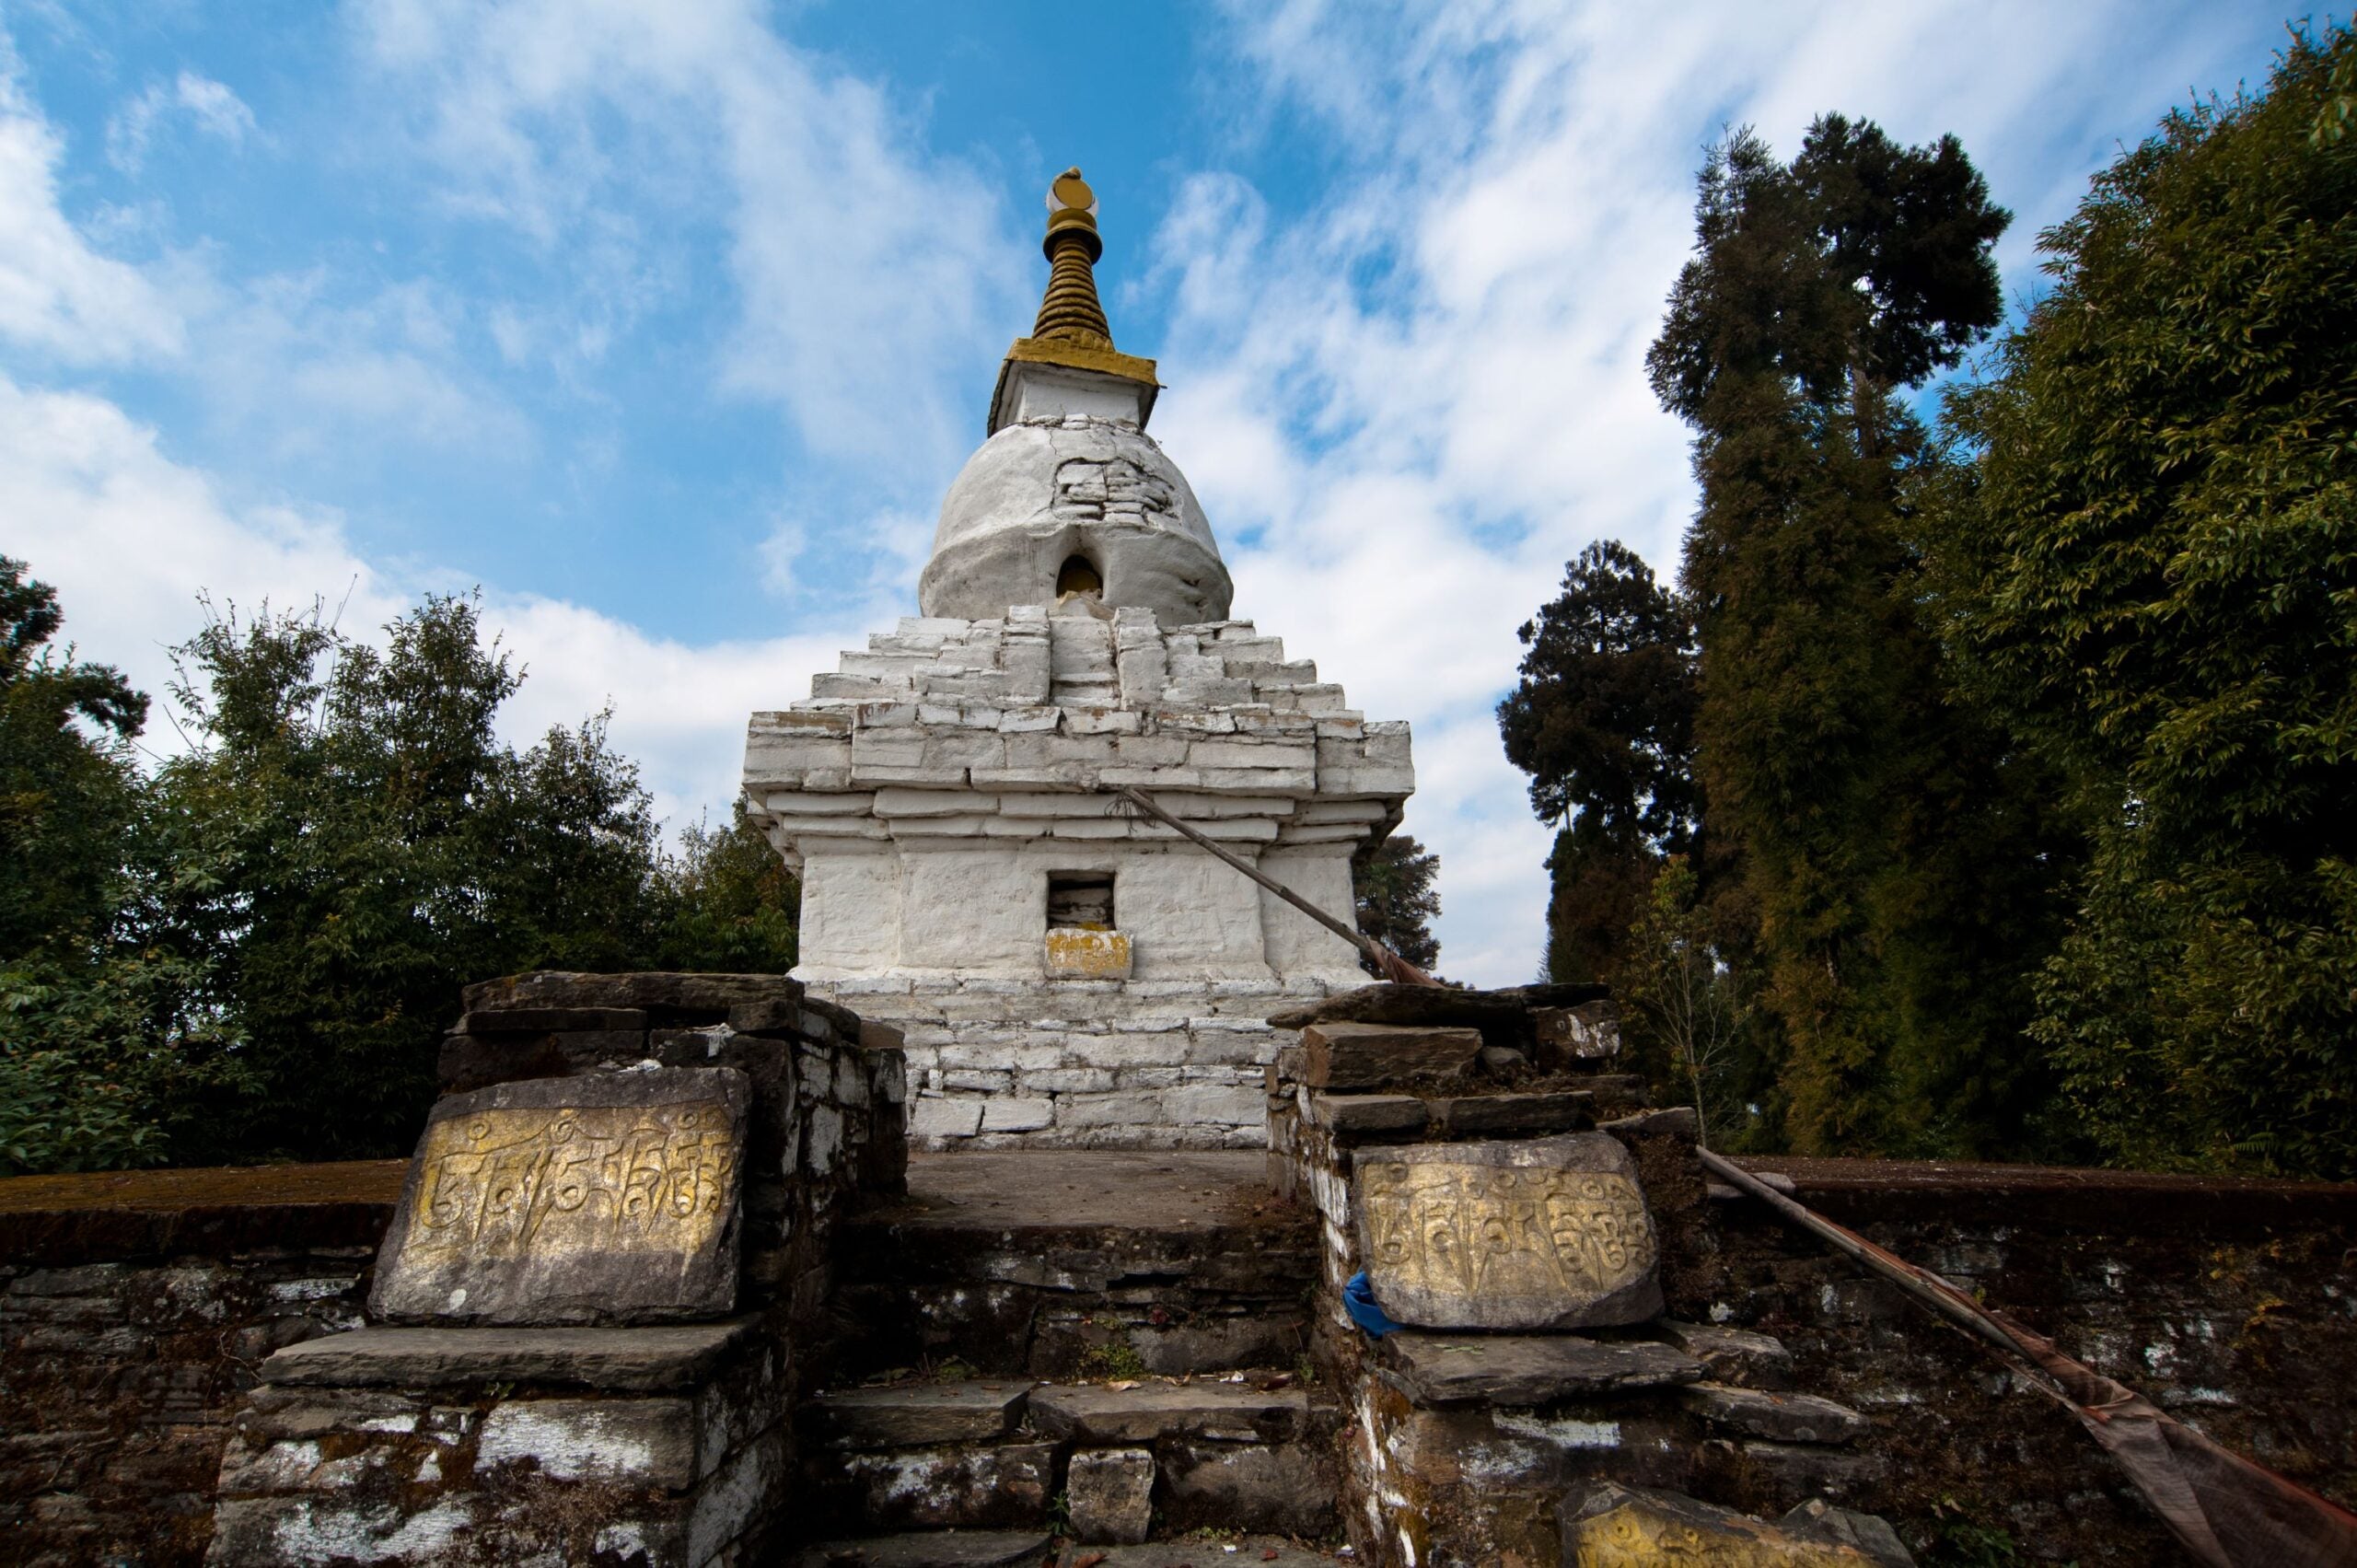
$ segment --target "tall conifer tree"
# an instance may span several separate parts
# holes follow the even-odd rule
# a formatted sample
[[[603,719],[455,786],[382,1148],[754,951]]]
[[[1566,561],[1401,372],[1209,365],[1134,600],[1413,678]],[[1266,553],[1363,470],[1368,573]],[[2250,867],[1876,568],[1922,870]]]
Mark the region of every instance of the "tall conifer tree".
[[[1938,457],[1898,394],[1956,361],[2002,314],[1991,246],[2009,222],[1955,139],[1904,148],[1871,123],[1820,118],[1789,166],[1747,130],[1715,147],[1701,177],[1697,254],[1681,273],[1648,366],[1662,402],[1693,424],[1701,506],[1685,542],[1684,583],[1702,645],[1696,761],[1722,870],[1713,891],[1757,924],[1756,1004],[1781,1060],[1769,1109],[1795,1148],[1831,1152],[1964,1152],[2019,1144],[2023,1107],[2037,1096],[2019,1030],[2028,1013],[2025,974],[2049,941],[2052,865],[2037,789],[2001,737],[1946,690],[1938,645],[1916,612],[1909,487]]]

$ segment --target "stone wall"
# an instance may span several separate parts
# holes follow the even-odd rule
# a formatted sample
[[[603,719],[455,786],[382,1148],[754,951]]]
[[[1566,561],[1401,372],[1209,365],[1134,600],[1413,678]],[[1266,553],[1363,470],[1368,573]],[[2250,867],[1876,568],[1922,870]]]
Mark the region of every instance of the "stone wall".
[[[1263,1016],[1303,994],[1271,981],[1061,981],[1048,993],[1017,981],[979,977],[956,981],[883,978],[840,981],[828,990],[864,1014],[890,1017],[905,1038],[911,1133],[919,1148],[1097,1147],[1260,1148],[1265,1141],[1264,1068],[1295,1031],[1272,1028]]]
[[[2357,1505],[2357,1187],[2017,1167],[1762,1158],[1746,1164],[1790,1178],[1800,1201],[1968,1289],[2227,1446],[2347,1505]],[[2043,1560],[2128,1566],[2179,1560],[2140,1498],[2065,1412],[2014,1380],[1960,1333],[1934,1324],[1889,1286],[1777,1220],[1762,1204],[1722,1192],[1707,1204],[1708,1268],[1678,1284],[1675,1311],[1771,1332],[1790,1348],[1805,1386],[1833,1395],[1874,1420],[1873,1469],[1845,1492],[1856,1504],[1910,1523],[1922,1538],[2002,1533]],[[1728,1465],[1727,1486],[1739,1494],[1774,1488],[1777,1479]]]
[[[8,1561],[59,1565],[113,1561],[174,1564],[200,1562],[212,1535],[216,1481],[231,1415],[273,1350],[359,1324],[372,1261],[403,1176],[404,1161],[23,1179],[0,1183],[0,1533]]]
[[[529,1369],[433,1400],[392,1385],[326,1395],[285,1381],[256,1392],[261,1363],[281,1346],[323,1345],[355,1324],[402,1167],[390,1163],[31,1179],[0,1182],[0,1537],[9,1562],[195,1563],[215,1536],[216,1491],[296,1503],[413,1496],[429,1532],[490,1495],[524,1517],[577,1521],[615,1487],[669,1501],[654,1527],[718,1527],[755,1486],[791,1473],[783,1431],[763,1449],[745,1427],[784,1403],[783,1335],[722,1348],[754,1375],[724,1383],[734,1402],[658,1387],[598,1394]],[[2062,1412],[2011,1380],[1972,1344],[1748,1200],[1705,1186],[1673,1113],[1622,1125],[1663,1229],[1669,1330],[1602,1334],[1620,1350],[1640,1341],[1708,1365],[1711,1378],[1824,1395],[1864,1416],[1862,1435],[1802,1444],[1714,1425],[1677,1379],[1550,1401],[1415,1405],[1416,1369],[1382,1359],[1321,1288],[1314,1329],[1329,1390],[1350,1400],[1342,1445],[1379,1433],[1390,1456],[1412,1461],[1411,1496],[1446,1529],[1458,1504],[1484,1514],[1497,1562],[1548,1563],[1554,1502],[1584,1477],[1612,1474],[1771,1515],[1819,1497],[1887,1516],[1925,1562],[1996,1561],[2001,1539],[2033,1561],[2124,1565],[2180,1562],[2119,1474]],[[1959,1282],[2225,1443],[2347,1504],[2357,1495],[2357,1188],[1953,1165],[1758,1160],[1811,1205]],[[1040,1302],[1073,1293],[1073,1259],[1014,1255],[978,1220],[973,1263],[887,1214],[852,1226],[863,1265],[832,1304],[868,1330],[858,1361],[1028,1346],[1012,1370],[1052,1377],[1085,1371],[1101,1319],[1128,1307],[1082,1293],[1061,1317]],[[1477,1092],[1331,1097],[1415,1101],[1423,1120],[1342,1134],[1294,1126],[1283,1167],[1318,1210],[1322,1270],[1296,1253],[1288,1278],[1346,1279],[1355,1261],[1340,1150],[1437,1134],[1451,1116],[1496,1117],[1511,1076]],[[1248,1322],[1269,1304],[1256,1295],[1137,1306],[1128,1339],[1152,1347],[1163,1318]],[[964,1279],[1029,1280],[1047,1282],[968,1302]],[[618,1461],[593,1474],[584,1454],[635,1434]],[[926,1337],[958,1315],[975,1318],[975,1339]],[[717,1448],[675,1440],[699,1424],[732,1434]],[[1588,1092],[1609,1120],[1616,1083],[1595,1074]],[[1114,1260],[1107,1278],[1178,1267]],[[806,1311],[833,1277],[814,1270],[802,1292]],[[1558,1100],[1533,1112],[1559,1127],[1572,1112]],[[1018,1308],[1039,1321],[1019,1336],[1005,1325]]]
[[[803,879],[801,977],[814,989],[908,1033],[920,1144],[1254,1147],[1260,1139],[1259,1073],[1285,1038],[1260,1024],[1266,1013],[1361,983],[1354,948],[1167,827],[1126,810],[1109,792],[1129,785],[1318,907],[1343,913],[1353,906],[1351,856],[1388,834],[1413,784],[1407,726],[1365,722],[1314,668],[1240,621],[1164,628],[1150,610],[1018,605],[989,620],[909,619],[815,680],[811,700],[752,717],[744,785],[750,809]],[[1112,931],[1057,930],[1049,909],[1056,877],[1110,878]]]
[[[1272,1178],[1318,1211],[1323,1258],[1315,1330],[1318,1358],[1346,1405],[1346,1520],[1363,1562],[1553,1565],[1561,1550],[1557,1507],[1568,1494],[1617,1485],[1659,1489],[1771,1519],[1825,1505],[1884,1517],[1925,1563],[2046,1562],[2134,1568],[2185,1561],[2122,1473],[2063,1411],[1887,1283],[1701,1172],[1688,1110],[1626,1111],[1627,1080],[1580,1071],[1548,1073],[1499,1053],[1515,1043],[1494,1028],[1481,1062],[1427,1029],[1396,1058],[1460,1070],[1353,1077],[1316,1050],[1286,1051],[1271,1076]],[[1745,1162],[1829,1216],[1954,1281],[2227,1446],[2347,1505],[2357,1489],[2357,1187],[1950,1164],[1764,1159]],[[1433,1331],[1371,1340],[1350,1318],[1341,1287],[1366,1266],[1353,1168],[1439,1141],[1546,1136],[1586,1126],[1590,1113],[1633,1154],[1659,1236],[1664,1310],[1657,1319],[1577,1334],[1448,1342]]]
[[[784,1496],[800,1343],[816,1339],[832,1294],[835,1230],[855,1197],[899,1190],[906,1150],[897,1039],[775,977],[534,975],[469,989],[467,1013],[442,1054],[447,1088],[664,1064],[738,1067],[752,1082],[737,1314],[725,1324],[579,1331],[577,1343],[552,1342],[548,1331],[419,1330],[388,1349],[381,1330],[355,1333],[407,1162],[0,1181],[0,1531],[8,1562],[274,1562],[412,1560],[622,1562],[643,1548],[653,1561],[702,1562],[753,1548]]]

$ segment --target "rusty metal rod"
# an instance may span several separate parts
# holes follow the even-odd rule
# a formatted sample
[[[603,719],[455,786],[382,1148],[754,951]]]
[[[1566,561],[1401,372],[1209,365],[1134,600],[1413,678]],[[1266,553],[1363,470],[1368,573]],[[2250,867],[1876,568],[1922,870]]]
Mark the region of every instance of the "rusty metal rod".
[[[1698,1146],[1697,1153],[1705,1168],[1768,1204],[1784,1218],[1819,1237],[1834,1248],[1896,1285],[1932,1311],[1968,1332],[2017,1357],[2026,1357],[2029,1351],[1955,1285],[1911,1264],[1794,1200],[1717,1153]]]
[[[1406,983],[1436,986],[1440,983],[1392,951],[1388,947],[1320,909],[1167,811],[1136,788],[1123,785],[1113,792],[1117,797],[1164,824],[1347,941],[1369,958],[1380,973]]]

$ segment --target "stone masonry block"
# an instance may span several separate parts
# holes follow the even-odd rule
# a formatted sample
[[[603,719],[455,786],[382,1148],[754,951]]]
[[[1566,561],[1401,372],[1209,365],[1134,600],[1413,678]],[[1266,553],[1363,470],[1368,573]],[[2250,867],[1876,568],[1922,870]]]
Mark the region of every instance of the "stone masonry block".
[[[909,1133],[915,1137],[970,1137],[979,1131],[983,1101],[977,1099],[954,1099],[923,1095],[909,1105]]]
[[[525,1464],[553,1480],[606,1481],[676,1492],[699,1479],[691,1401],[675,1398],[646,1400],[510,1400],[493,1408],[482,1425],[475,1463],[477,1474],[488,1474],[507,1464]]]
[[[1152,1524],[1152,1491],[1156,1469],[1151,1450],[1135,1447],[1087,1450],[1074,1454],[1068,1469],[1067,1497],[1071,1527],[1079,1541],[1095,1544],[1136,1544],[1144,1541]]]

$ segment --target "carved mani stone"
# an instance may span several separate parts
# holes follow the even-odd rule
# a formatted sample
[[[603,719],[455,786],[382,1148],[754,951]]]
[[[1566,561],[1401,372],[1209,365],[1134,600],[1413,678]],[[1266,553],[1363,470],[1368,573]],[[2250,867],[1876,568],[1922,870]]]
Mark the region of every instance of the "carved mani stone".
[[[1893,1561],[1824,1534],[1817,1539],[1679,1494],[1624,1487],[1608,1481],[1584,1481],[1573,1487],[1559,1507],[1564,1568],[1655,1568],[1658,1565],[1684,1565],[1688,1568],[1884,1568]]]
[[[1631,1156],[1606,1133],[1583,1133],[1529,1141],[1403,1145],[1359,1151],[1353,1159],[1360,1239],[1375,1298],[1387,1313],[1406,1325],[1429,1328],[1536,1330],[1625,1324],[1648,1319],[1662,1311],[1655,1231]]]
[[[621,1324],[722,1317],[734,1307],[738,1271],[738,1228],[749,1080],[736,1069],[670,1068],[516,1082],[443,1098],[431,1112],[384,1244],[369,1307],[378,1319],[503,1324]]]

